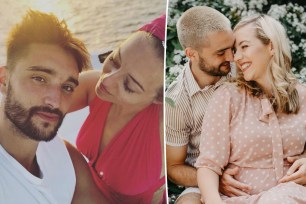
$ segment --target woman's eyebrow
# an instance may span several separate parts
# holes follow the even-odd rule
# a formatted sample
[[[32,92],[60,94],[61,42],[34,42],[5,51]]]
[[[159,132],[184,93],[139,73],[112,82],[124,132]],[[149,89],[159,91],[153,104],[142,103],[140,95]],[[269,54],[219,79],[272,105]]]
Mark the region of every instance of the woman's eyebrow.
[[[132,75],[128,74],[129,77],[143,90],[141,91],[145,91],[143,87]]]

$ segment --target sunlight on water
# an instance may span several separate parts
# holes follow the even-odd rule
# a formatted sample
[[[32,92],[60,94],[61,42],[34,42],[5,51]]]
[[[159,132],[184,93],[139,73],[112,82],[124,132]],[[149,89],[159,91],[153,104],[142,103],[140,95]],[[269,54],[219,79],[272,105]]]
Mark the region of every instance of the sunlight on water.
[[[25,14],[26,10],[31,9],[54,13],[58,17],[65,20],[70,30],[78,37],[84,41],[91,54],[98,54],[105,50],[111,49],[115,47],[131,33],[136,30],[142,25],[162,14],[166,11],[166,0],[89,0],[91,1],[78,0],[0,0],[1,9],[0,10],[1,21],[0,26],[0,65],[5,64],[5,39],[12,25],[13,25],[20,21],[21,17]]]
[[[21,0],[19,3],[26,5],[24,8],[21,16],[25,13],[27,9],[39,10],[45,12],[50,13],[50,12],[54,14],[60,19],[66,19],[70,16],[66,16],[72,13],[71,4],[69,4],[69,1],[57,0]],[[69,28],[70,27],[73,26],[68,24]]]

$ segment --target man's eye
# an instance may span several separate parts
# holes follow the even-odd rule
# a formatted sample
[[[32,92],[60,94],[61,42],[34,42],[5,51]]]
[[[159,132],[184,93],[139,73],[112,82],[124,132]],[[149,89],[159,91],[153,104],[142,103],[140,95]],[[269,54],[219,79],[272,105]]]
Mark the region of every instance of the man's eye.
[[[73,87],[69,85],[64,85],[63,88],[66,92],[72,93],[74,91],[74,87]]]
[[[217,53],[218,56],[220,56],[224,55],[225,52],[221,52]]]
[[[32,79],[39,82],[45,82],[45,79],[39,76],[33,76]]]

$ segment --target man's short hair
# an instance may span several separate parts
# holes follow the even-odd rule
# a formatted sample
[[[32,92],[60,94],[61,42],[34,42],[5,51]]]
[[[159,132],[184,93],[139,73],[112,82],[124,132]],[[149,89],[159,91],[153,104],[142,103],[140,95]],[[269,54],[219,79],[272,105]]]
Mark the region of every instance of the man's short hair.
[[[223,31],[227,31],[231,30],[231,24],[228,18],[218,11],[212,8],[205,6],[196,6],[189,9],[182,14],[177,23],[177,28],[178,38],[183,49],[189,47],[197,49],[205,45],[206,42],[205,39],[207,35],[213,32]]]
[[[73,56],[77,63],[79,72],[87,69],[91,67],[90,60],[90,56],[83,42],[78,39],[79,38],[74,37],[67,27],[65,20],[60,21],[55,15],[45,13],[38,11],[29,10],[23,18],[21,22],[13,27],[9,35],[6,43],[7,53],[7,69],[13,69],[17,60],[26,54],[27,50],[31,44],[36,43],[48,44],[57,45],[61,47]]]

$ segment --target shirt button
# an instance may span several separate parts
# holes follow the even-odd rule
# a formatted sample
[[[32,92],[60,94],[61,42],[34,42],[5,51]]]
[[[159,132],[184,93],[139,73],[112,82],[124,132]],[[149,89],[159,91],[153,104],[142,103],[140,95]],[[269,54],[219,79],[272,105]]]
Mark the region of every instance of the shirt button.
[[[99,173],[99,177],[102,178],[103,176],[103,172],[101,170]]]

